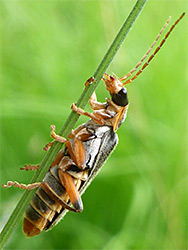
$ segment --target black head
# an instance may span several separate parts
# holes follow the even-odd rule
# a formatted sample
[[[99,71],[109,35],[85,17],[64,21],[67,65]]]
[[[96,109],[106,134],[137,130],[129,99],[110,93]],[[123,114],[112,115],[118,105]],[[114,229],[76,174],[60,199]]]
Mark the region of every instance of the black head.
[[[128,105],[129,102],[128,101],[127,91],[126,88],[123,87],[119,92],[115,94],[116,93],[111,94],[112,100],[116,105],[124,107],[124,106]]]

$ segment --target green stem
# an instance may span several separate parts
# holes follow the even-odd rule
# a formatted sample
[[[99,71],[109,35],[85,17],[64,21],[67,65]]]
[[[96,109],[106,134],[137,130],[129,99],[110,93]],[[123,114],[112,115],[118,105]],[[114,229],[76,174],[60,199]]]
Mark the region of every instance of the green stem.
[[[92,93],[100,81],[102,76],[108,67],[118,50],[132,26],[147,1],[148,0],[138,0],[135,5],[116,37],[104,57],[99,66],[94,74],[94,78],[97,80],[92,84],[87,86],[83,92],[81,96],[77,102],[77,106],[84,108],[88,101]],[[35,192],[35,190],[30,191],[26,190],[17,205],[1,233],[0,238],[0,248],[2,248],[8,240],[12,234],[14,229],[24,212],[32,197]],[[53,160],[60,149],[62,145],[58,142],[55,142],[48,152],[40,165],[39,169],[30,182],[32,183],[41,181],[48,170]],[[67,120],[59,133],[61,136],[67,137],[73,127],[78,119],[79,115],[72,111],[69,116]]]

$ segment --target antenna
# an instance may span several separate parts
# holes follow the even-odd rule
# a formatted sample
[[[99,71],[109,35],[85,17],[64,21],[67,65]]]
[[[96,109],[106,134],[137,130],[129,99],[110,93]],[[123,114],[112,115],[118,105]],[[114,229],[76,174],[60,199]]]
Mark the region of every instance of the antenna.
[[[160,37],[162,33],[170,21],[171,19],[171,17],[169,17],[167,21],[163,27],[160,32],[157,36],[155,40],[147,52],[142,58],[136,66],[125,76],[121,78],[120,77],[120,81],[124,81],[125,80],[132,75],[132,72],[133,74],[136,70],[142,63],[147,57],[151,51],[152,49],[153,48]]]
[[[119,79],[121,81],[127,80],[123,83],[123,85],[128,84],[135,80],[143,71],[149,64],[150,62],[161,48],[172,31],[179,22],[183,17],[185,14],[185,12],[182,13],[182,14],[175,22],[168,31],[158,47],[156,48],[154,52],[149,58],[147,62],[145,62],[141,69],[130,79],[126,80],[132,73],[136,71],[136,70],[144,60],[147,56],[151,50],[154,46],[156,42],[159,38],[164,29],[167,25],[169,21],[170,17],[169,18],[165,25],[164,25],[162,29],[158,35],[156,39],[148,51],[138,64],[136,65],[134,69],[133,69],[125,76]]]

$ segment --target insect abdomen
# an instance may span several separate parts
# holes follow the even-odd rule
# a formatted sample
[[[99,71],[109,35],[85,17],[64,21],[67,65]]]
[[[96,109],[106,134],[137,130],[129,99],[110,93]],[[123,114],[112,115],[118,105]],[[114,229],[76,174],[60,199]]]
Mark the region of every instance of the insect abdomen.
[[[67,200],[67,196],[65,190],[65,188],[60,184],[57,175],[55,179],[54,175],[49,171],[44,178],[40,188],[39,186],[37,191],[26,210],[23,225],[23,230],[27,237],[31,237],[36,235],[40,233],[53,219],[56,213],[59,213],[62,207],[61,202],[66,202]],[[53,167],[53,172],[54,174],[54,170],[58,170],[57,166]]]

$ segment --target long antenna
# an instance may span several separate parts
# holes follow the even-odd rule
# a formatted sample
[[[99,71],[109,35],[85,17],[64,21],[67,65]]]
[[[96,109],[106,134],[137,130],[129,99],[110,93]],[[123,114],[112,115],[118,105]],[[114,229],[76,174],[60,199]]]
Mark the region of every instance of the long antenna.
[[[185,14],[185,12],[182,13],[182,14],[175,22],[171,27],[168,32],[167,32],[165,36],[158,47],[156,48],[154,52],[149,58],[147,62],[145,62],[141,69],[130,79],[129,79],[123,83],[123,85],[128,84],[135,80],[143,71],[149,64],[150,62],[161,48],[172,31],[179,22],[183,17]],[[121,81],[125,80],[127,75],[124,77],[120,78],[120,82]],[[133,72],[136,70],[132,69],[134,70]]]
[[[155,45],[158,40],[166,27],[170,21],[171,20],[171,16],[170,16],[165,24],[158,35],[157,36],[155,40],[147,52],[142,58],[139,62],[128,74],[118,80],[123,81],[125,80],[133,74],[131,73],[134,73],[137,69],[147,57],[151,51],[152,49]]]

